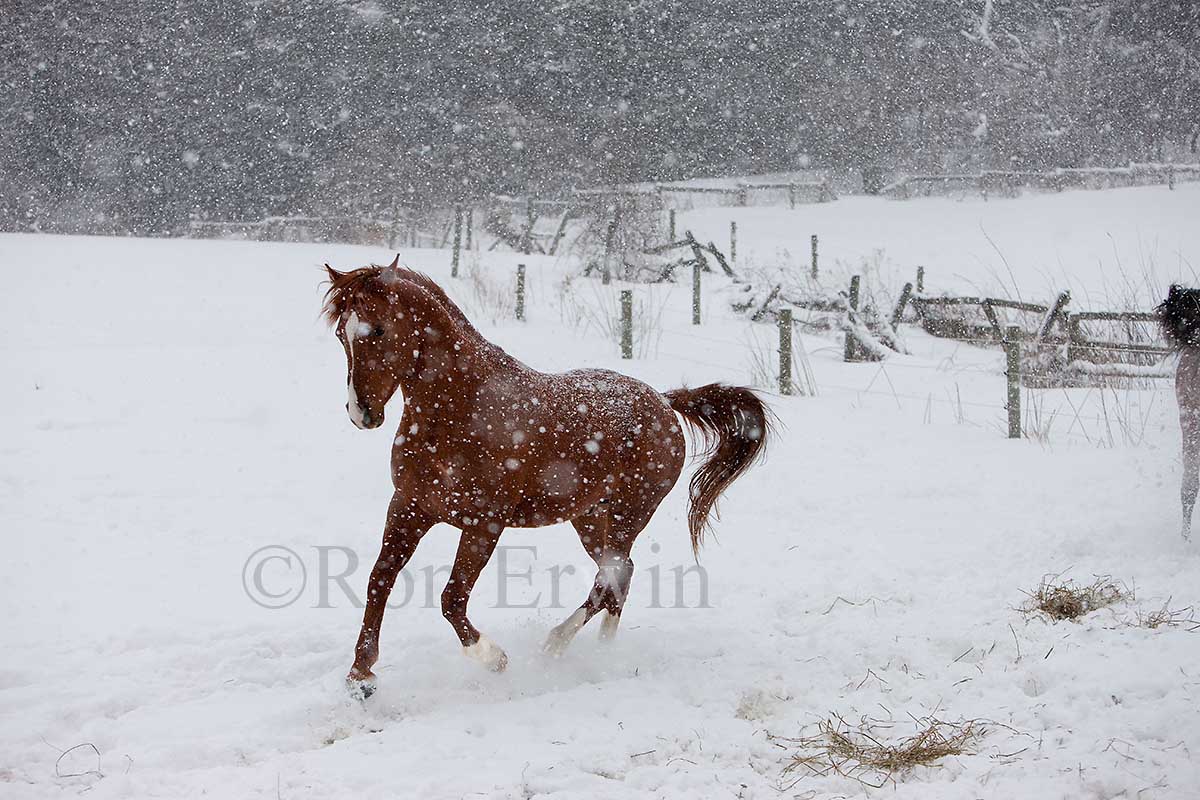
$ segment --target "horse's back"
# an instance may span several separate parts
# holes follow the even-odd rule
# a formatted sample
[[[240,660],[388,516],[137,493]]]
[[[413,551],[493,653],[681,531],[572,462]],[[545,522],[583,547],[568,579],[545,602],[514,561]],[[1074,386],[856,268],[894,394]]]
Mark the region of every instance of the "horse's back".
[[[602,368],[585,368],[551,376],[553,383],[558,385],[574,396],[591,398],[593,402],[589,410],[605,413],[614,413],[618,416],[627,416],[629,412],[663,409],[664,413],[672,413],[663,395],[651,386],[633,377]]]

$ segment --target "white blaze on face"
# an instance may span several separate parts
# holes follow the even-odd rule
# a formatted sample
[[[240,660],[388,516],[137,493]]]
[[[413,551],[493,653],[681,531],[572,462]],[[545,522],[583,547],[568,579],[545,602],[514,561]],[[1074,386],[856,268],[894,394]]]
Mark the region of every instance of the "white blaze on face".
[[[354,340],[359,335],[361,325],[355,312],[351,312],[346,321],[344,329],[344,334],[347,344],[349,356],[348,385],[348,413],[353,424],[360,429],[366,429],[363,417],[363,410],[358,400],[354,385]]]

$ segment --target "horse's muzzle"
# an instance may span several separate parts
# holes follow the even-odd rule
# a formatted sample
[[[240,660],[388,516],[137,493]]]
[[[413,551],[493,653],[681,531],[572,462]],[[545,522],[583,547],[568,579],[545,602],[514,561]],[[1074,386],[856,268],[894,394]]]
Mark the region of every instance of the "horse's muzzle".
[[[370,410],[358,405],[353,409],[348,402],[346,406],[348,414],[355,426],[361,429],[375,429],[382,425],[385,417],[382,413],[377,417],[372,414]]]

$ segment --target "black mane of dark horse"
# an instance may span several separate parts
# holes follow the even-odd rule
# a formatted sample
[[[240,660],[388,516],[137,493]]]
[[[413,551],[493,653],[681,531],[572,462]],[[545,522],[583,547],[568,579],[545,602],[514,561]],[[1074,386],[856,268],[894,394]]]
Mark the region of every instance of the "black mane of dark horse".
[[[1156,309],[1164,336],[1176,348],[1192,346],[1200,346],[1200,289],[1186,288],[1174,283],[1169,290],[1168,296]]]

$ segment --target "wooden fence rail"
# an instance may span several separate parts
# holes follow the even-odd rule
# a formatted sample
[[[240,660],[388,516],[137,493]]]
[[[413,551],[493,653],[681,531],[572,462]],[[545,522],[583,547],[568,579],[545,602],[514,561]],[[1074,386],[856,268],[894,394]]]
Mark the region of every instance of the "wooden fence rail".
[[[1019,171],[987,170],[976,173],[920,174],[903,176],[882,189],[882,194],[906,199],[922,191],[928,195],[932,190],[949,191],[976,191],[985,197],[991,194],[1011,194],[1022,188],[1035,188],[1052,191],[1060,191],[1073,188],[1110,188],[1116,186],[1128,186],[1165,184],[1173,189],[1177,180],[1200,181],[1200,164],[1143,163],[1131,162],[1128,166],[1104,168],[1062,168],[1046,171]]]

